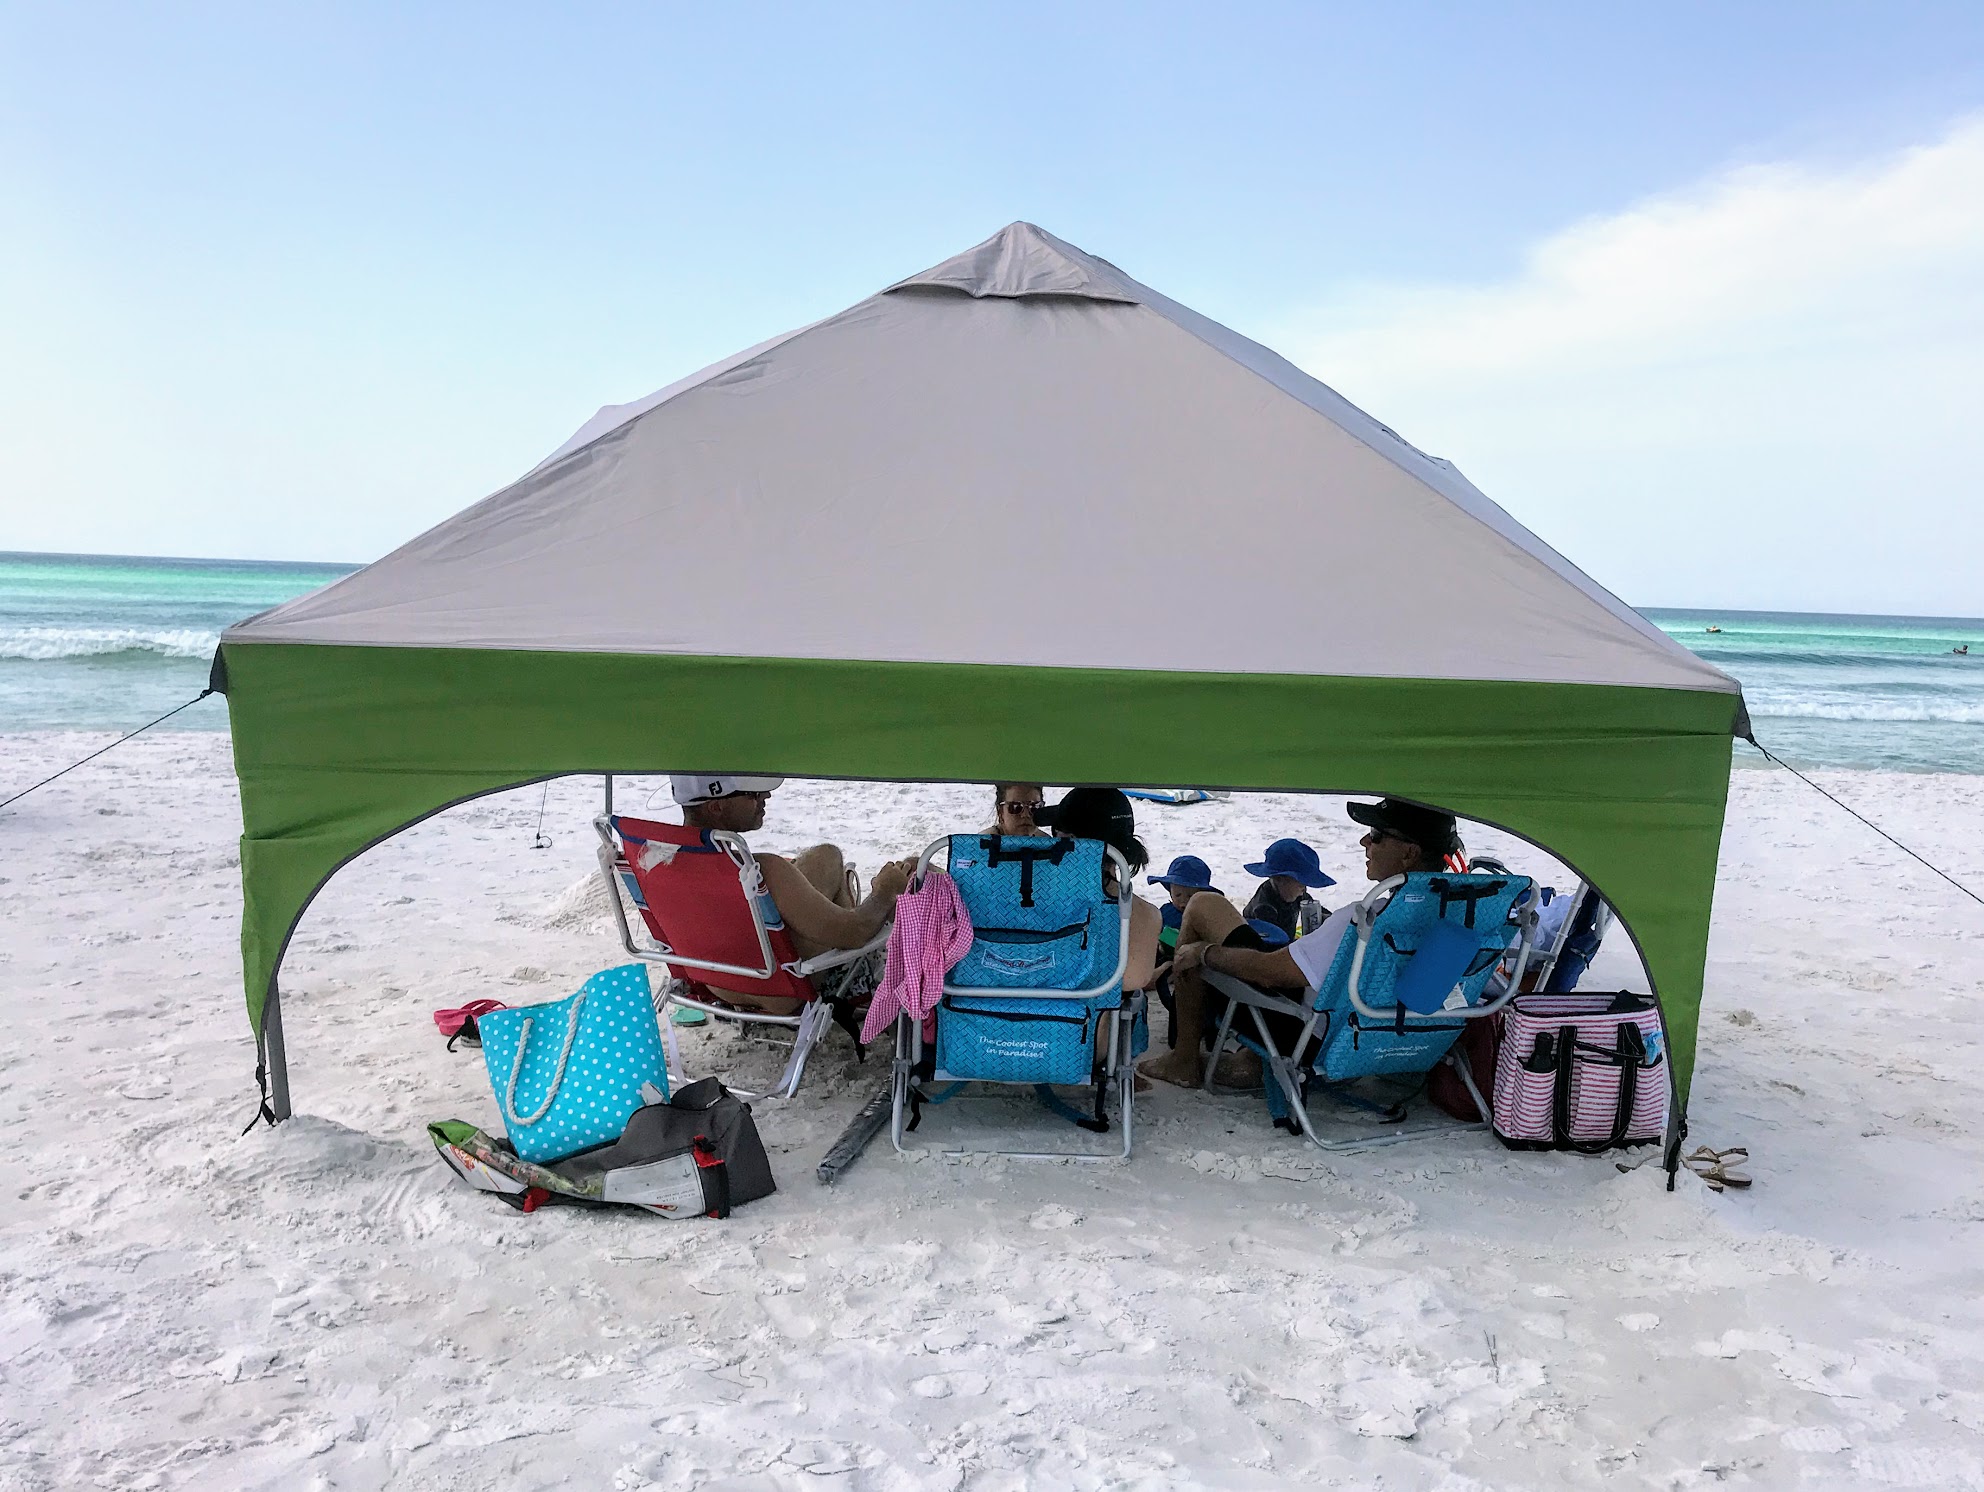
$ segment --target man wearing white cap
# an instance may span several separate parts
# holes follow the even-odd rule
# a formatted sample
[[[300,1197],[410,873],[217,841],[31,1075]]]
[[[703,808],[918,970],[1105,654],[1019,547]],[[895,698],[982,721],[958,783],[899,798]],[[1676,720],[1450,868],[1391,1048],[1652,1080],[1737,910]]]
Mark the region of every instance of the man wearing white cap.
[[[819,844],[788,858],[771,854],[755,854],[772,905],[765,908],[768,924],[784,924],[801,959],[831,950],[865,946],[883,928],[915,868],[915,858],[885,864],[875,873],[867,896],[856,903],[842,852],[833,844]],[[763,827],[769,797],[785,781],[782,777],[711,774],[671,774],[671,788],[687,827],[745,834]],[[791,1003],[722,990],[726,997],[758,1008],[785,1007]]]

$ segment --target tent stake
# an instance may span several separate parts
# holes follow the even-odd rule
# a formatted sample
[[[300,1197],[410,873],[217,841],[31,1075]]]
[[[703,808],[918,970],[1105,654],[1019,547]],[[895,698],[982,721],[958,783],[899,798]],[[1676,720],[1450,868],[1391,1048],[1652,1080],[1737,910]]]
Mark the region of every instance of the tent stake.
[[[263,1014],[263,1059],[268,1076],[270,1109],[274,1122],[280,1123],[292,1117],[286,1066],[286,1055],[281,1017],[279,988],[273,979]]]

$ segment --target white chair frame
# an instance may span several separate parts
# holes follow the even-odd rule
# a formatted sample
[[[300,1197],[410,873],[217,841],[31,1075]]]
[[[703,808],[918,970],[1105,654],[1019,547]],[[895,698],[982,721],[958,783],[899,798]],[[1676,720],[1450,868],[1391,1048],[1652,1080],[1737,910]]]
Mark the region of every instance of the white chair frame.
[[[1454,1068],[1483,1118],[1471,1123],[1439,1123],[1337,1140],[1327,1140],[1317,1133],[1304,1101],[1298,1055],[1306,1052],[1322,1016],[1319,988],[1310,985],[1304,1004],[1258,989],[1230,975],[1201,968],[1201,979],[1226,997],[1228,1002],[1205,1066],[1204,1085],[1209,1093],[1236,1093],[1214,1085],[1213,1072],[1230,1039],[1235,1013],[1247,1010],[1264,1053],[1264,1081],[1276,1081],[1305,1138],[1322,1149],[1345,1153],[1442,1134],[1489,1127],[1491,1104],[1480,1091],[1467,1064],[1450,1051],[1438,1059]],[[1346,989],[1354,1010],[1373,1020],[1394,1021],[1398,1013],[1369,1006],[1362,997],[1360,979],[1376,916],[1391,893],[1407,882],[1402,874],[1380,882],[1350,908],[1336,915],[1350,915],[1356,941]],[[1506,990],[1480,1003],[1422,1014],[1405,1013],[1406,1025],[1444,1025],[1453,1021],[1483,1019],[1503,1008],[1519,989],[1534,944],[1536,917],[1533,905],[1519,913],[1517,938],[1510,948],[1516,959]],[[1301,1032],[1288,1053],[1272,1041],[1263,1013],[1276,1012],[1301,1020]],[[1458,980],[1448,999],[1460,990]]]
[[[1144,1012],[1145,996],[1139,991],[1124,994],[1121,1006],[1113,1012],[1112,1035],[1105,1065],[1105,1080],[1116,1088],[1122,1136],[1120,1153],[1081,1150],[1023,1151],[988,1147],[947,1149],[946,1155],[993,1154],[1015,1159],[1127,1160],[1133,1151],[1134,1071],[1130,1056],[1136,1022]],[[1133,879],[1126,860],[1115,848],[1103,845],[1106,861],[1114,866],[1117,880],[1118,946],[1116,962],[1107,978],[1088,988],[1070,991],[1001,987],[976,987],[944,982],[943,994],[969,997],[1012,998],[1085,1002],[1120,988],[1128,965]],[[896,1054],[892,1071],[891,1142],[899,1153],[921,1148],[904,1140],[915,1068],[924,1056],[921,1023],[902,1014],[896,1020]],[[917,885],[939,854],[947,850],[952,836],[945,836],[926,847],[918,862]],[[929,1080],[936,1084],[984,1081],[959,1078],[938,1070]]]
[[[1579,880],[1572,892],[1566,893],[1571,903],[1553,941],[1545,946],[1538,937],[1528,968],[1520,973],[1534,979],[1533,992],[1545,990],[1562,956],[1569,927],[1574,923],[1584,902],[1590,898],[1598,901],[1593,933],[1601,946],[1615,918],[1613,911],[1590,883]],[[1490,980],[1489,993],[1499,994],[1505,989],[1518,989],[1517,973],[1506,958]]]

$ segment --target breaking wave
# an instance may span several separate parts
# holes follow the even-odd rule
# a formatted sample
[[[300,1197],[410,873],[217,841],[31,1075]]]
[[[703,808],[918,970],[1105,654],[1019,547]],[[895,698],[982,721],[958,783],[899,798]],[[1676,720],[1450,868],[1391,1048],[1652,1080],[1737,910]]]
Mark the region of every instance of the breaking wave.
[[[166,658],[210,658],[219,640],[219,633],[197,629],[150,629],[107,627],[54,627],[32,626],[0,629],[0,659],[43,661],[89,657],[104,657],[127,653],[147,653]]]
[[[1752,713],[1760,717],[1891,723],[1925,723],[1984,724],[1984,702],[1888,701],[1842,702],[1761,697],[1752,691],[1749,698]]]

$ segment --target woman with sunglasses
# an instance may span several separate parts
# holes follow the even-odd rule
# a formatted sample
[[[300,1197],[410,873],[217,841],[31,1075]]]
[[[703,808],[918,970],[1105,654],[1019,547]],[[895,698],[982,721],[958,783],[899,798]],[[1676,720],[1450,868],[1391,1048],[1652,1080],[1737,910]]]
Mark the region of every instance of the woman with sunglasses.
[[[1035,816],[1045,802],[1043,786],[1036,783],[996,783],[994,787],[995,820],[984,832],[1010,837],[1035,837],[1045,832],[1037,823]]]

